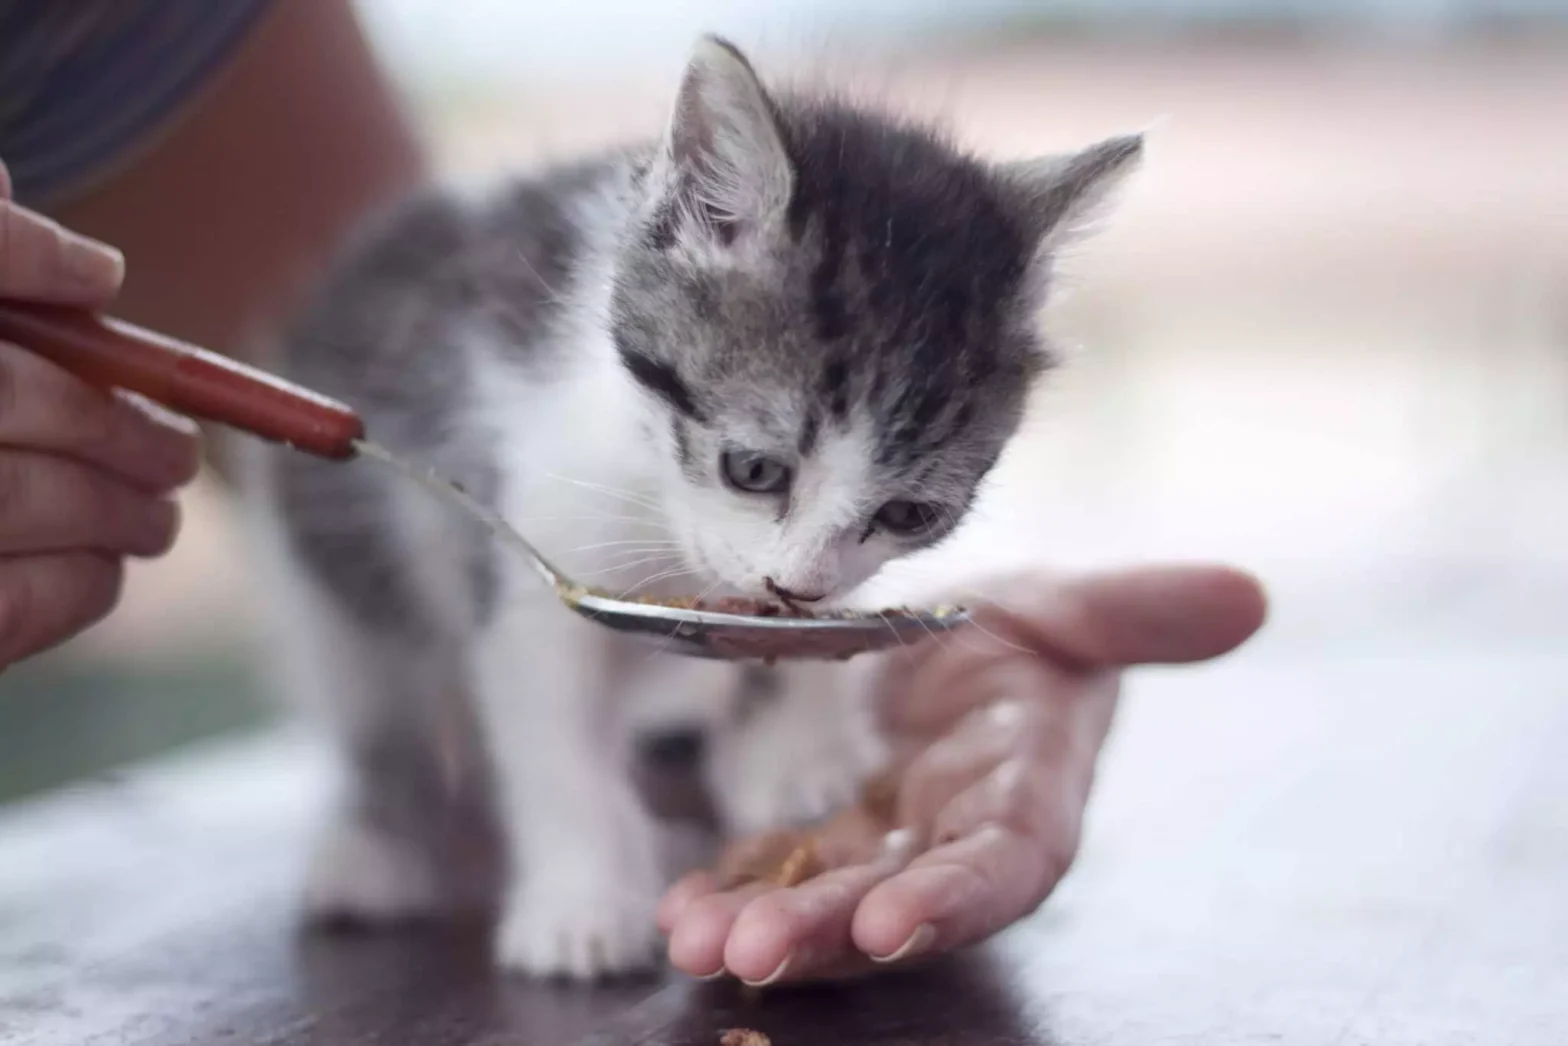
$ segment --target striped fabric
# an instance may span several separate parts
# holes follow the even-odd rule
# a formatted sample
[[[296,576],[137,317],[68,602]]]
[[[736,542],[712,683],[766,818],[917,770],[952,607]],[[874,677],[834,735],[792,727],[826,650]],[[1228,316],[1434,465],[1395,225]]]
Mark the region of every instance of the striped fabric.
[[[11,173],[18,201],[36,206],[69,194],[112,167],[167,122],[225,62],[273,0],[0,0],[0,154]]]

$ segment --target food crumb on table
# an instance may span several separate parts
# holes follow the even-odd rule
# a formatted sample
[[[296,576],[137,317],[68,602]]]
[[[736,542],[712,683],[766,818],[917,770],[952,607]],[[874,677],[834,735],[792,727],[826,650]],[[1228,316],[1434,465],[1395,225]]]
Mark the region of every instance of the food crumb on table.
[[[722,1033],[719,1041],[721,1046],[772,1046],[770,1038],[762,1032],[752,1029],[737,1028],[727,1030]]]

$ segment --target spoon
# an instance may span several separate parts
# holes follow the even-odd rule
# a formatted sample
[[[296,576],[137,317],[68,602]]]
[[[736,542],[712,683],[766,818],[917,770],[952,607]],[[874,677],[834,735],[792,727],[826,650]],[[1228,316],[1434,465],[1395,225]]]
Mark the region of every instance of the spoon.
[[[482,521],[497,538],[522,556],[569,610],[606,628],[635,636],[672,653],[723,660],[837,660],[909,643],[958,628],[970,619],[962,608],[852,612],[794,616],[762,601],[746,607],[751,613],[688,604],[620,598],[572,581],[499,515],[458,486],[404,460],[368,439],[363,421],[352,408],[254,368],[119,320],[60,306],[0,301],[0,339],[22,346],[96,386],[133,392],[193,418],[219,423],[330,461],[348,462],[363,458],[377,461]]]

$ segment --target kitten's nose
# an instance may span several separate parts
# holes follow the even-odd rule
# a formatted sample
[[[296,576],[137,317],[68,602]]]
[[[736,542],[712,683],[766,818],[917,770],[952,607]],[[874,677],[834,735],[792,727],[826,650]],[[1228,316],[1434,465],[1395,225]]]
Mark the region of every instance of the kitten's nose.
[[[797,592],[779,585],[770,578],[764,578],[766,588],[774,595],[787,602],[812,603],[825,599],[827,594],[823,592],[809,593]]]

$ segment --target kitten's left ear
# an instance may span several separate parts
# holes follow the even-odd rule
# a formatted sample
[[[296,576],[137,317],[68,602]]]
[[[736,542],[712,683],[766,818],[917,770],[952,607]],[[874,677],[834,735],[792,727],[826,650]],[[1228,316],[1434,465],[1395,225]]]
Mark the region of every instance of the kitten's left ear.
[[[1145,146],[1142,133],[1109,138],[1076,153],[1007,163],[998,168],[1003,180],[1014,189],[1023,206],[1029,233],[1037,241],[1037,253],[1044,256],[1081,233],[1102,215],[1110,196],[1140,164]]]
[[[654,177],[667,204],[674,204],[676,222],[696,226],[696,233],[716,236],[722,244],[732,242],[737,235],[762,230],[783,219],[792,194],[794,178],[773,106],[749,61],[731,43],[712,35],[700,38],[686,67]]]

